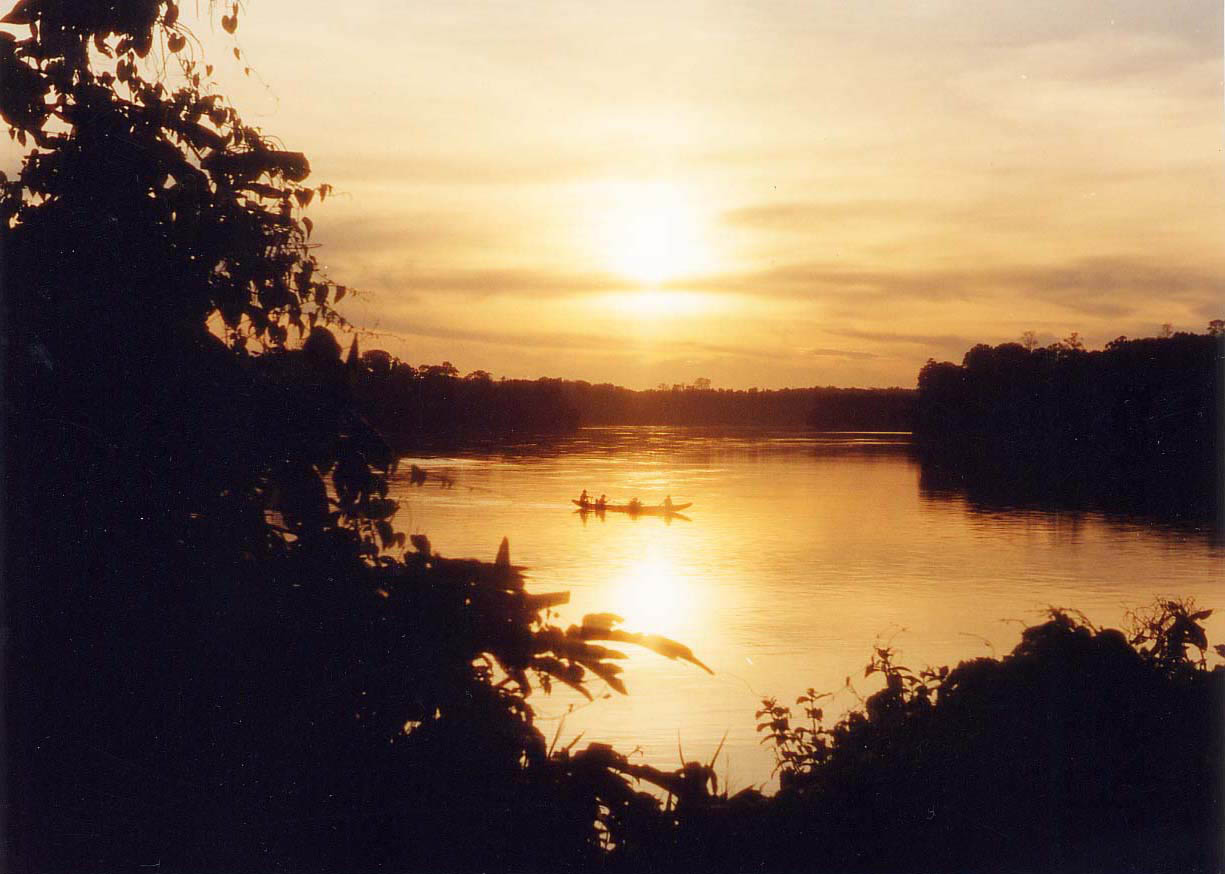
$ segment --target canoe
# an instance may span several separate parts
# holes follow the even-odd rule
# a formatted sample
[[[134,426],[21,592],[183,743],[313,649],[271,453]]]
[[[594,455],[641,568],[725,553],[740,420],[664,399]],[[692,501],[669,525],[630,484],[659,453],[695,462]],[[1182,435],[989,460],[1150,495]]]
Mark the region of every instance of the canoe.
[[[579,507],[580,511],[587,512],[611,512],[626,513],[630,515],[658,515],[665,516],[678,514],[691,506],[693,502],[674,504],[669,509],[662,505],[654,506],[648,506],[644,505],[632,508],[629,504],[619,505],[609,503],[599,508],[595,503],[589,502],[585,503],[572,499],[572,503]]]

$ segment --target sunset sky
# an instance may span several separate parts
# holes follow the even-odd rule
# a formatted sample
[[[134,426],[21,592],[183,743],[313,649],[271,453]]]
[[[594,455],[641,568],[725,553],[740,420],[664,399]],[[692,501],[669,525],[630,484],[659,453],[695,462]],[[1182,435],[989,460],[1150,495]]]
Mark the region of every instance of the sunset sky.
[[[1043,0],[818,2],[414,3],[383,1],[250,0],[241,13],[238,43],[254,73],[246,78],[218,27],[200,24],[221,89],[233,95],[247,119],[311,157],[315,181],[332,183],[340,194],[312,211],[320,255],[333,277],[363,292],[346,313],[371,333],[362,340],[415,363],[440,361],[514,377],[560,376],[641,387],[709,377],[716,386],[911,385],[926,358],[958,360],[974,342],[1005,342],[1032,328],[1047,343],[1076,330],[1094,347],[1120,334],[1152,336],[1163,322],[1192,331],[1225,314],[1225,167],[1222,151],[1222,10],[1220,0]]]

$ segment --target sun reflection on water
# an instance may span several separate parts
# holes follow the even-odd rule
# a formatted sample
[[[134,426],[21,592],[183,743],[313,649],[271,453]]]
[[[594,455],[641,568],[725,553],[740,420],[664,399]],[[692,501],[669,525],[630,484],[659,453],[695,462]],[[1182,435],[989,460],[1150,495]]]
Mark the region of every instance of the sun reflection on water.
[[[651,544],[645,556],[632,562],[613,577],[603,591],[610,601],[613,611],[625,618],[626,627],[676,638],[692,633],[700,626],[701,600],[691,578],[684,573],[671,550],[665,549],[663,544]]]

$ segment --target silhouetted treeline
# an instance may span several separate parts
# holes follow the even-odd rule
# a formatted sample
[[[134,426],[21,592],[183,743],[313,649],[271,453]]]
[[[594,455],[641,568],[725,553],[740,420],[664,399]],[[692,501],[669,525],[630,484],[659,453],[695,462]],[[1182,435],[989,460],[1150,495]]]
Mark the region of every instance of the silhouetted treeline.
[[[771,390],[700,389],[691,386],[635,391],[607,384],[593,384],[580,381],[564,383],[567,396],[578,411],[582,423],[593,425],[726,425],[807,426],[823,430],[908,431],[912,428],[914,391],[902,389],[847,389],[823,387]]]
[[[451,363],[414,367],[378,349],[363,354],[355,388],[356,401],[366,418],[399,446],[428,435],[463,434],[503,434],[511,432],[562,433],[573,431],[581,424],[579,414],[567,397],[562,381],[553,379],[496,381],[483,370],[462,377]]]
[[[494,379],[482,370],[463,376],[451,363],[414,367],[379,349],[364,353],[356,393],[365,416],[396,442],[445,433],[567,432],[584,425],[693,425],[805,426],[823,430],[872,431],[909,431],[913,424],[915,391],[902,389],[864,389],[812,388],[772,390],[719,390],[690,386],[638,391],[607,384],[547,378],[532,380]]]
[[[960,365],[930,361],[920,372],[915,441],[924,463],[925,488],[935,491],[961,488],[987,502],[1030,503],[1136,512],[1192,522],[1220,519],[1222,481],[1222,387],[1225,370],[1225,335],[1215,332],[1133,340],[1118,338],[1099,351],[1087,351],[1076,342],[1029,350],[1017,343],[973,347]]]

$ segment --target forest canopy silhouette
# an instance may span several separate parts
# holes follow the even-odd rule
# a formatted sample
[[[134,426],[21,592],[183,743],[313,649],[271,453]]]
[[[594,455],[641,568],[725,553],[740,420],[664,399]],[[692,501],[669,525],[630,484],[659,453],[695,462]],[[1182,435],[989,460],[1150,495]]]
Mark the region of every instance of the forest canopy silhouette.
[[[1225,484],[1225,433],[1221,416],[1225,394],[1225,323],[1214,319],[1205,333],[1169,332],[1169,336],[1134,339],[1119,336],[1100,350],[1088,350],[1076,335],[1047,347],[1009,343],[994,346],[979,344],[967,351],[961,364],[929,360],[919,373],[914,438],[919,456],[924,460],[926,487],[934,491],[965,488],[982,503],[1025,504],[1135,512],[1193,525],[1219,525]]]
[[[680,642],[624,628],[620,616],[593,613],[563,628],[555,621],[566,592],[530,593],[504,539],[493,561],[441,557],[422,534],[405,538],[387,490],[397,456],[358,403],[371,360],[336,340],[346,288],[320,271],[305,210],[331,189],[309,183],[310,162],[250,125],[212,88],[211,71],[169,0],[76,3],[18,0],[0,33],[0,112],[26,154],[17,178],[0,180],[5,335],[7,868],[12,871],[413,870],[981,870],[985,860],[1018,870],[1073,861],[1108,870],[1213,870],[1219,866],[1221,668],[1208,668],[1203,610],[1169,601],[1128,639],[1059,614],[1027,633],[1013,655],[928,676],[903,670],[878,651],[873,663],[887,687],[827,730],[818,715],[805,735],[771,704],[765,728],[779,750],[785,787],[774,800],[753,789],[721,794],[712,761],[657,769],[601,744],[551,744],[537,725],[532,697],[563,683],[587,696],[626,689],[621,666],[631,645],[706,670],[699,654]],[[213,8],[227,33],[240,27],[237,4]],[[150,73],[153,52],[180,66],[173,78]]]
[[[355,378],[355,401],[365,417],[396,445],[410,445],[428,435],[465,435],[527,433],[570,433],[583,426],[636,425],[811,427],[824,430],[908,431],[913,427],[915,391],[905,389],[847,389],[834,387],[768,390],[712,389],[708,379],[642,391],[606,384],[555,378],[496,380],[484,370],[462,376],[452,363],[414,366],[376,348],[362,354]]]

